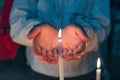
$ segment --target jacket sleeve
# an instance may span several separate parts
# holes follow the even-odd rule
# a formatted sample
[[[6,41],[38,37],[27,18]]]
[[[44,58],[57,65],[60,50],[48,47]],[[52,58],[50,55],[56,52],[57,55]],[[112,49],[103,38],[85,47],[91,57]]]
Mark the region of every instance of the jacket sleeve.
[[[33,27],[38,24],[42,22],[37,18],[37,13],[36,9],[37,11],[36,5],[37,7],[37,0],[14,0],[14,1],[11,11],[10,18],[11,32],[10,34],[13,40],[14,41],[20,44],[28,46],[32,46],[32,40],[27,39],[26,36]]]
[[[81,16],[76,19],[76,23],[80,24],[83,29],[87,35],[90,39],[90,41],[87,45],[86,51],[87,53],[90,52],[94,52],[98,51],[100,44],[106,40],[107,40],[108,34],[109,36],[110,28],[110,10],[109,12],[110,8],[110,1],[108,0],[103,0],[105,1],[99,0],[93,0],[95,1],[91,4],[93,5],[88,6],[89,10],[88,8],[88,13],[90,13],[85,16],[83,16],[81,21],[79,20],[81,17]]]

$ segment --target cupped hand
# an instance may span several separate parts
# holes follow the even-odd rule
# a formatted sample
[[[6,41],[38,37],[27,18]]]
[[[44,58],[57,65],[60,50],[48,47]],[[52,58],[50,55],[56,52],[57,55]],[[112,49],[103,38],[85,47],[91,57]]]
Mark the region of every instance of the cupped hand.
[[[30,30],[30,32],[27,36],[28,39],[33,39],[33,48],[32,46],[33,52],[35,56],[36,57],[42,62],[46,64],[56,64],[58,61],[58,56],[57,51],[58,43],[57,39],[58,41],[58,35],[57,37],[58,33],[58,32],[55,28],[54,29],[52,25],[47,24],[43,24],[43,25],[35,27],[31,32]]]
[[[71,25],[67,25],[62,31],[62,49],[63,51],[62,56],[64,60],[69,60],[67,61],[71,60],[75,60],[80,58],[83,54],[86,47],[86,43],[89,42],[89,38],[86,36],[82,30],[83,29],[77,28],[79,27],[73,24],[69,24]]]

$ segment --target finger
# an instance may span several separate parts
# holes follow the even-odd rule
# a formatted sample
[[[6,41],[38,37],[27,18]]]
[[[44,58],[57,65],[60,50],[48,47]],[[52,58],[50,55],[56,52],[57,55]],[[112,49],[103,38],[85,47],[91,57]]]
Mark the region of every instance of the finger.
[[[77,51],[77,48],[73,48],[72,50],[74,57],[73,56],[72,60],[77,60],[78,59],[78,55],[77,57],[75,56]]]
[[[77,28],[76,33],[82,41],[87,42],[91,41],[90,40],[81,29],[78,29]]]
[[[38,58],[44,59],[43,58],[43,54],[42,56],[41,50],[42,50],[40,46],[38,45],[33,44],[32,50],[34,54],[35,57]]]
[[[49,50],[44,49],[43,52],[45,55],[44,56],[44,60],[41,61],[45,64],[51,64],[52,62],[51,58],[49,57],[48,52]]]
[[[55,49],[52,51],[54,59],[53,64],[56,64],[58,61],[58,56],[59,58],[58,54],[57,49]]]
[[[72,49],[69,49],[68,54],[70,56],[74,56],[73,51]]]
[[[79,53],[82,53],[84,51],[86,46],[84,42],[82,42],[79,48],[81,49],[78,49]]]
[[[47,52],[49,58],[52,60],[54,60],[53,54],[51,50],[48,50],[48,54]]]
[[[34,39],[40,32],[40,28],[38,27],[37,27],[33,29],[27,34],[27,38],[30,39]]]
[[[79,58],[74,55],[75,53],[76,52],[72,49],[70,50],[69,51],[70,55],[66,58],[67,61],[76,60]],[[71,52],[71,50],[72,50],[72,51]]]
[[[81,55],[82,56],[83,51],[84,53],[85,47],[85,43],[82,43],[78,45],[76,54],[75,55],[78,59]]]
[[[43,47],[42,49],[42,54],[45,60],[47,60],[47,56],[48,57],[45,49]]]
[[[48,61],[47,62],[44,58],[42,61],[39,57],[40,62],[42,62],[44,64],[49,64]]]
[[[85,52],[86,45],[87,44],[83,42],[82,44],[82,48],[80,50],[81,54],[84,50]]]
[[[63,50],[62,52],[62,56],[64,59],[67,55],[67,49],[61,49]],[[60,55],[60,54],[59,53],[59,55]]]
[[[42,52],[42,50],[41,46],[38,45],[40,44],[36,44],[38,43],[33,40],[33,44],[34,52],[38,53],[41,52]]]
[[[36,52],[36,49],[35,51],[36,48],[33,48],[34,54],[34,56],[38,59],[43,63],[47,63],[46,62],[41,52]]]
[[[76,54],[77,50],[76,46],[75,48],[72,49],[74,56]]]
[[[35,57],[37,58],[44,59],[44,58],[41,52],[36,52],[36,51],[33,47],[33,52]]]
[[[68,54],[72,54],[71,51],[71,50],[64,49],[63,52],[62,58],[65,60],[70,61],[68,60],[73,60],[71,59],[75,56],[73,55],[68,56],[70,55]]]
[[[75,53],[79,52],[82,47],[82,43],[79,43],[76,48],[77,52]]]
[[[69,61],[74,59],[74,55],[71,49],[68,50],[68,55],[66,59],[65,60]]]
[[[48,54],[47,52],[48,56],[47,60],[48,64],[56,64],[58,62],[54,59],[53,54],[51,50],[48,50]],[[56,56],[56,55],[55,54],[55,56]]]
[[[49,50],[45,50],[45,55],[46,53],[45,61],[46,59],[47,64],[51,64],[53,60],[51,58],[48,52],[49,52]]]

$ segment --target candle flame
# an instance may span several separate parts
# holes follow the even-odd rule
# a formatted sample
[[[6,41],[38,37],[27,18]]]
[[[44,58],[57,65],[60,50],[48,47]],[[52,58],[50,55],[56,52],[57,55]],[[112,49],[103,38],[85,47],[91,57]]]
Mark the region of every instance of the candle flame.
[[[61,34],[62,34],[61,28],[60,27],[58,34],[58,38],[61,38]]]
[[[98,58],[97,63],[97,68],[100,68],[101,64],[100,58]]]

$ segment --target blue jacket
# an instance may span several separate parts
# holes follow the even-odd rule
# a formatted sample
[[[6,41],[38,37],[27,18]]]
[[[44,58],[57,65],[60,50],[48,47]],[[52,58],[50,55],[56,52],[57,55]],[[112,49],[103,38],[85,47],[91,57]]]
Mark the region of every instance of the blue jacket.
[[[15,0],[13,6],[10,19],[11,25],[11,36],[12,36],[14,41],[16,41],[21,44],[27,45],[26,43],[26,39],[27,41],[28,44],[28,40],[26,38],[24,34],[22,40],[24,41],[18,41],[20,36],[26,32],[26,33],[29,32],[30,29],[34,27],[34,25],[36,25],[43,22],[47,22],[54,25],[57,29],[62,28],[63,28],[67,25],[72,23],[76,23],[82,25],[79,27],[83,27],[87,34],[87,32],[91,31],[94,33],[92,34],[97,34],[99,42],[103,41],[108,35],[110,28],[110,15],[109,10],[110,6],[109,4],[109,0],[103,0],[105,1],[99,0]]]

